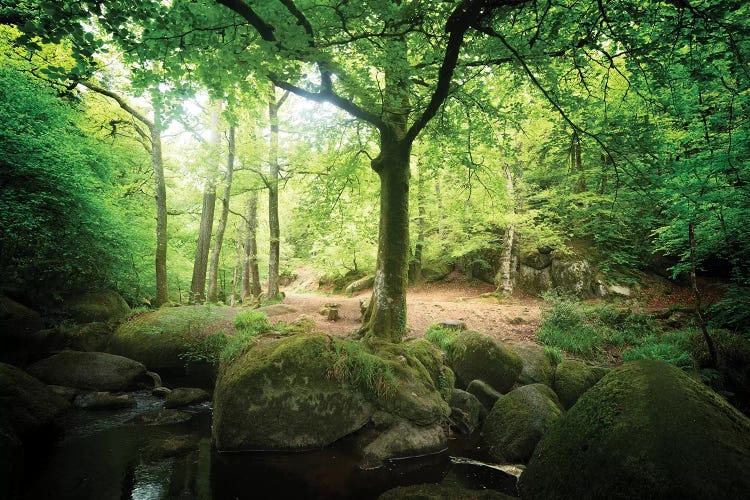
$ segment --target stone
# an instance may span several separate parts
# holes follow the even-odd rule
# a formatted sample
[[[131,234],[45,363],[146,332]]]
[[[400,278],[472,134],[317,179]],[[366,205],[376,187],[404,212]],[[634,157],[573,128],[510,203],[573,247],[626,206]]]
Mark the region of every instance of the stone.
[[[89,410],[107,410],[131,408],[136,406],[136,401],[131,395],[124,393],[115,393],[104,391],[97,391],[88,393],[80,394],[74,399],[73,403],[74,407]]]
[[[560,257],[554,257],[550,268],[553,287],[562,291],[572,294],[581,299],[589,299],[597,296],[597,288],[594,270],[588,262],[582,258],[572,257]]]
[[[44,327],[43,321],[39,313],[3,295],[0,295],[0,361],[24,367],[29,362],[39,357],[39,353],[45,351],[48,343],[45,335],[38,334]]]
[[[529,295],[538,296],[549,290],[553,287],[550,267],[538,270],[530,266],[520,264],[518,269],[517,280],[517,287]]]
[[[642,360],[628,363],[608,373],[545,433],[520,479],[519,488],[523,499],[569,498],[590,499],[674,498],[687,499],[743,499],[750,489],[750,419],[740,413],[714,392],[675,367],[657,360]]]
[[[400,418],[395,424],[386,430],[379,433],[375,439],[365,446],[362,452],[362,461],[359,465],[365,469],[381,466],[386,459],[412,457],[438,453],[446,449],[447,445],[447,437],[441,425],[435,424],[428,426],[419,426]]]
[[[475,396],[482,405],[486,411],[489,411],[494,405],[496,401],[503,395],[497,391],[484,381],[477,379],[469,383],[466,390],[469,393]]]
[[[47,385],[48,389],[61,397],[71,404],[76,396],[82,393],[82,390],[77,388],[69,387],[54,385]]]
[[[349,284],[345,289],[345,293],[350,296],[355,293],[361,291],[372,288],[374,281],[374,276],[366,276]]]
[[[453,270],[453,264],[440,261],[429,261],[422,264],[422,276],[426,281],[431,282],[439,281],[447,277]]]
[[[549,253],[541,253],[538,251],[532,251],[526,252],[521,254],[520,260],[521,264],[532,268],[536,270],[542,270],[551,266],[552,262],[552,258]]]
[[[459,330],[461,331],[466,330],[466,325],[464,321],[460,320],[443,320],[438,323],[438,325],[444,328]]]
[[[463,331],[456,336],[448,351],[447,356],[448,363],[455,373],[459,387],[467,387],[472,380],[479,379],[489,384],[497,391],[503,393],[508,391],[514,384],[522,370],[522,362],[520,357],[500,341],[492,337],[473,331]]]
[[[177,424],[187,422],[193,418],[193,414],[188,412],[174,409],[162,409],[137,415],[126,422],[131,424],[153,426]]]
[[[59,308],[59,313],[72,319],[78,323],[105,322],[110,321],[118,321],[129,315],[131,311],[130,307],[120,294],[113,290],[102,290],[104,291],[93,292],[77,295],[65,298],[62,304]]]
[[[544,351],[544,347],[537,344],[527,343],[521,344],[514,344],[509,347],[521,358],[522,364],[522,369],[517,381],[521,385],[540,383],[545,384],[551,387],[553,384],[555,368],[551,363]]]
[[[476,396],[466,391],[455,389],[449,402],[451,409],[450,419],[451,427],[460,433],[468,435],[473,434],[487,414],[487,410],[482,404]]]
[[[606,374],[607,369],[602,367],[595,367],[578,360],[565,360],[557,366],[554,377],[553,388],[558,396],[561,403],[566,410],[573,406],[579,398]]]
[[[536,445],[547,430],[562,414],[562,408],[555,393],[545,384],[532,384],[520,387],[499,398],[489,413],[482,428],[482,440],[485,448],[492,458],[502,463],[526,463],[531,457]]]
[[[96,352],[100,352],[106,349],[110,337],[113,332],[113,328],[110,324],[103,322],[91,322],[83,324],[76,324],[60,328],[59,333],[65,348],[78,351]]]
[[[1,427],[8,427],[13,430],[13,434],[23,441],[28,436],[53,423],[53,419],[71,405],[64,398],[54,392],[41,381],[12,365],[0,363],[0,421],[5,422]]]
[[[95,352],[65,351],[37,362],[27,368],[30,374],[49,384],[65,386],[88,390],[109,391],[125,391],[135,389],[146,380],[145,376],[146,370],[144,365],[134,360],[112,354]]]
[[[418,485],[402,486],[386,491],[378,497],[378,500],[509,500],[515,498],[497,491],[489,490],[476,490],[465,488],[459,486],[435,484],[416,484]]]
[[[166,387],[160,386],[162,387],[155,387],[151,392],[152,395],[159,398],[164,399],[172,392],[172,390]]]
[[[165,404],[165,408],[175,408],[187,406],[198,403],[204,402],[210,400],[210,396],[208,392],[199,388],[174,388],[166,397]]]
[[[631,288],[627,286],[621,285],[610,285],[606,287],[607,293],[613,295],[623,297],[630,297],[632,292]]]
[[[317,329],[317,324],[315,320],[310,315],[303,314],[294,319],[288,326],[290,331],[293,333],[311,333]]]
[[[214,394],[213,440],[220,451],[251,449],[296,450],[325,446],[361,428],[369,421],[373,408],[360,389],[347,383],[333,379],[329,375],[335,355],[332,339],[325,334],[300,334],[280,339],[267,339],[257,344],[222,370],[218,379]]]
[[[299,311],[295,308],[286,304],[280,303],[272,304],[258,308],[257,311],[264,313],[268,317],[276,316],[298,312]]]
[[[161,460],[173,457],[184,455],[198,450],[199,446],[199,437],[192,435],[180,435],[178,436],[171,436],[149,443],[144,449],[143,454],[147,460]]]
[[[323,305],[319,311],[319,315],[320,314],[330,321],[337,321],[339,314],[339,303],[328,303]]]

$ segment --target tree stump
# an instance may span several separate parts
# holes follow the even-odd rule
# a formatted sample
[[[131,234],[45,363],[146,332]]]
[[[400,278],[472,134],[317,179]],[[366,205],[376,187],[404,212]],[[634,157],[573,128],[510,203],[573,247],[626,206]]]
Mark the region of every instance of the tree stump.
[[[336,321],[339,316],[339,303],[325,303],[319,311],[320,314],[326,317],[327,320],[332,321]]]

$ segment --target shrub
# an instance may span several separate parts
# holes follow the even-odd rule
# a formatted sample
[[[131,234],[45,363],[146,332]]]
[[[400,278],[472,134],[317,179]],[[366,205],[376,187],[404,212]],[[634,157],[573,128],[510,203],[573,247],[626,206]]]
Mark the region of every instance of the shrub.
[[[234,322],[234,327],[240,332],[247,333],[251,335],[255,335],[273,329],[273,327],[269,322],[266,315],[261,312],[253,310],[240,311],[235,317]]]
[[[557,366],[559,364],[563,361],[563,356],[562,352],[559,348],[550,346],[544,346],[544,353],[547,358],[553,366]]]
[[[691,356],[689,348],[691,340],[695,333],[695,330],[688,329],[686,330],[680,330],[660,335],[650,335],[642,339],[640,344],[622,352],[622,360],[629,361],[641,359],[656,359],[664,361],[683,369],[689,369],[693,367],[693,357]]]
[[[206,336],[200,341],[191,346],[187,351],[179,355],[180,358],[188,362],[207,362],[213,364],[219,363],[223,351],[226,347],[230,338],[224,331],[217,331]]]
[[[425,338],[443,351],[447,351],[459,332],[459,329],[446,327],[435,324],[430,326],[429,326],[425,333]]]
[[[361,344],[350,341],[334,344],[336,357],[329,374],[333,379],[356,385],[380,398],[390,397],[397,389],[398,383],[391,367],[386,360],[368,352]]]

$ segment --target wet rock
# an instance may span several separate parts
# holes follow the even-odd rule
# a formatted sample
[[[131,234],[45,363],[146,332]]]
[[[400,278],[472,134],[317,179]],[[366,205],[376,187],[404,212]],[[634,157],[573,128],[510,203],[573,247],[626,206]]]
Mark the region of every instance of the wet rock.
[[[159,425],[168,425],[177,424],[189,421],[193,418],[193,414],[188,412],[174,409],[163,409],[155,411],[149,412],[138,415],[129,420],[128,423],[140,425],[146,425],[150,426]]]
[[[497,491],[487,490],[475,490],[454,486],[435,484],[417,484],[419,485],[402,486],[387,491],[378,497],[378,500],[508,500],[514,498]]]
[[[75,397],[73,403],[75,407],[88,410],[108,410],[130,408],[136,406],[136,401],[130,394],[118,393],[114,393],[103,391],[99,391],[89,393],[81,394]]]
[[[144,381],[146,370],[144,365],[131,359],[106,353],[93,352],[65,351],[35,363],[28,368],[30,374],[49,384],[80,388],[89,390],[108,391],[123,391],[135,389]]]
[[[497,391],[484,381],[480,380],[473,380],[468,386],[466,390],[469,393],[475,396],[485,409],[485,411],[489,411],[502,394]]]
[[[46,335],[37,333],[44,328],[41,315],[35,311],[3,295],[0,295],[0,362],[5,362],[20,366],[24,366],[28,363],[40,357],[46,350]]]
[[[677,368],[660,361],[642,360],[625,364],[607,374],[545,433],[518,484],[523,499],[575,498],[586,499],[674,498],[687,499],[743,499],[750,489],[750,420],[728,404],[718,395]]]
[[[199,388],[175,388],[166,396],[165,405],[166,408],[176,408],[185,406],[210,400],[210,396],[208,392]]]
[[[73,401],[76,396],[82,393],[82,390],[77,388],[69,387],[54,385],[47,385],[48,389],[61,397],[70,403]]]
[[[171,436],[149,444],[144,451],[144,455],[147,460],[159,460],[184,455],[198,450],[200,441],[198,436],[190,435],[183,435],[179,436]]]
[[[532,384],[518,388],[499,398],[485,420],[482,430],[482,439],[489,454],[496,460],[503,463],[524,463],[529,460],[538,442],[547,430],[562,414],[562,408],[555,393],[548,386],[541,384]]]
[[[476,379],[482,380],[501,393],[507,392],[514,384],[522,370],[522,362],[520,357],[500,341],[492,337],[473,331],[465,331],[457,335],[450,348],[447,355],[448,364],[454,370],[459,387],[467,387],[470,382]]]
[[[151,392],[152,395],[160,398],[163,399],[167,398],[167,397],[172,391],[171,389],[161,386],[163,387],[155,387]]]
[[[3,427],[7,427],[13,430],[13,434],[22,439],[44,427],[51,424],[54,418],[70,406],[66,400],[54,392],[42,382],[16,367],[0,362],[0,419]]]
[[[366,468],[380,467],[385,459],[421,456],[442,451],[447,447],[447,437],[441,425],[433,425],[425,427],[415,425],[400,418],[397,423],[386,430],[379,433],[377,437],[363,449],[361,467]]]

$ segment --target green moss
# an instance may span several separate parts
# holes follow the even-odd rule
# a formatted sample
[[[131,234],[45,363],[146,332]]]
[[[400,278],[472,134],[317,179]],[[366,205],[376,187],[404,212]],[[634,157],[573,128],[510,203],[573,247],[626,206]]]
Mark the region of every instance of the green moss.
[[[448,363],[454,371],[458,381],[462,387],[467,387],[472,380],[479,379],[485,381],[500,392],[507,392],[513,385],[521,372],[523,364],[520,357],[498,340],[474,331],[463,331],[457,336],[447,354]]]
[[[566,360],[557,366],[554,379],[554,389],[564,408],[568,409],[588,390],[602,378],[606,372],[606,369],[599,367],[594,367],[577,360]]]
[[[460,331],[455,328],[449,328],[436,324],[428,327],[424,337],[439,348],[447,352]]]
[[[246,310],[238,313],[235,317],[233,323],[236,330],[251,335],[255,335],[271,329],[274,327],[269,322],[267,316],[261,312],[253,310]]]

